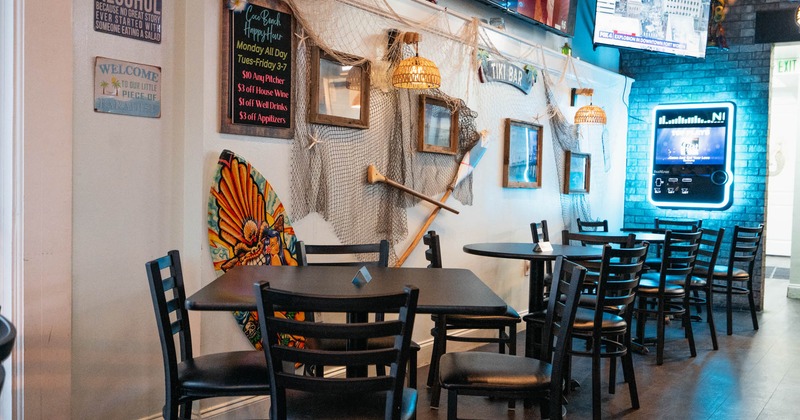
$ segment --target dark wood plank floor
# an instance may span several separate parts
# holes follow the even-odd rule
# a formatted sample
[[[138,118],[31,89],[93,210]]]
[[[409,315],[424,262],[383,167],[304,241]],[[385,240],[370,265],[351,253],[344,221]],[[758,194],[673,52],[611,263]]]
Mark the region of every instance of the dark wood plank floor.
[[[716,352],[712,348],[707,323],[693,322],[698,354],[696,358],[690,357],[687,343],[677,321],[667,327],[669,337],[665,349],[665,360],[662,366],[656,366],[654,349],[648,355],[636,354],[634,360],[641,406],[639,410],[631,410],[627,385],[623,383],[621,369],[618,373],[616,395],[607,394],[607,369],[604,363],[602,403],[603,418],[734,419],[779,419],[800,418],[800,300],[786,299],[787,280],[771,278],[766,280],[765,311],[759,314],[760,330],[753,332],[749,314],[745,312],[734,313],[734,335],[725,335],[724,312],[715,312],[720,349]],[[538,407],[525,409],[519,402],[515,411],[507,411],[507,402],[467,396],[459,398],[459,413],[463,418],[500,419],[539,419]],[[574,376],[583,386],[571,395],[567,409],[569,418],[591,418],[591,398],[590,364],[587,358],[574,358]],[[427,389],[424,385],[428,370],[426,365],[419,370],[420,394],[417,416],[419,420],[445,419],[447,400],[443,392],[439,411],[430,409]],[[524,343],[524,335],[520,335],[519,344]]]

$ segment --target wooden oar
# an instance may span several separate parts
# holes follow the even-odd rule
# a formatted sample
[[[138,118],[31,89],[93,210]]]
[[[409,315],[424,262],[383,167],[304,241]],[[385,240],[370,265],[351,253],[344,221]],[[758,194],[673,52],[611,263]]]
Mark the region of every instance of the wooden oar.
[[[370,164],[368,168],[367,179],[369,184],[373,184],[377,182],[382,182],[394,187],[437,206],[437,212],[441,207],[458,215],[459,211],[439,201],[433,199],[409,188],[386,177],[380,173],[374,165]]]

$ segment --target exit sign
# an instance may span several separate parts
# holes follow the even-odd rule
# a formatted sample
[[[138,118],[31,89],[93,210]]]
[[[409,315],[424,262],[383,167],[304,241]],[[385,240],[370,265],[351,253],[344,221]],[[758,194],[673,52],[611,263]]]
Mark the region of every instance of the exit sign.
[[[791,59],[780,59],[776,61],[777,73],[797,73],[797,58],[793,58]]]

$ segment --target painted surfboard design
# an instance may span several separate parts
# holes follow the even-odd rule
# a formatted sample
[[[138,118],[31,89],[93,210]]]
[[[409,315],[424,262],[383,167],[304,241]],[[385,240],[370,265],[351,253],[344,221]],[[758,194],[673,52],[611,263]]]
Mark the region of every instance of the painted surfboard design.
[[[283,205],[268,181],[247,161],[229,150],[222,150],[210,192],[208,207],[208,231],[211,255],[215,270],[220,273],[238,265],[297,265],[295,247],[297,240]],[[233,315],[254,348],[261,349],[261,335],[257,312],[237,311]],[[285,336],[281,338],[285,345],[304,347],[304,337]],[[281,312],[280,315],[291,319],[304,320],[304,313]]]

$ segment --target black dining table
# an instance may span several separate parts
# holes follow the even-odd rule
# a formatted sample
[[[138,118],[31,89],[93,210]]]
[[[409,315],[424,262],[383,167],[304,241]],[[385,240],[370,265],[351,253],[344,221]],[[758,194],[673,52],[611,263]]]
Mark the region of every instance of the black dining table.
[[[607,232],[603,231],[588,231],[580,232],[580,234],[601,237],[626,236],[631,233],[635,235],[637,241],[645,241],[653,244],[658,243],[664,243],[665,232],[642,231],[628,230],[621,230],[619,231],[611,231]]]
[[[239,266],[232,268],[206,285],[186,299],[186,307],[190,310],[221,311],[256,311],[256,297],[253,290],[254,283],[269,282],[271,288],[292,292],[331,296],[365,296],[399,292],[406,285],[413,285],[419,289],[417,313],[442,314],[493,315],[505,313],[508,304],[470,270],[454,268],[418,268],[404,267],[392,268],[367,266],[371,281],[367,282],[360,276],[354,284],[359,267],[335,266]]]
[[[529,290],[528,309],[529,313],[534,313],[543,309],[545,262],[554,260],[559,256],[575,261],[598,259],[602,257],[602,248],[571,245],[551,244],[552,250],[534,251],[535,244],[531,242],[527,243],[495,242],[491,243],[480,243],[468,244],[463,247],[464,252],[475,255],[511,259],[527,260],[531,262],[531,267],[529,277]]]

